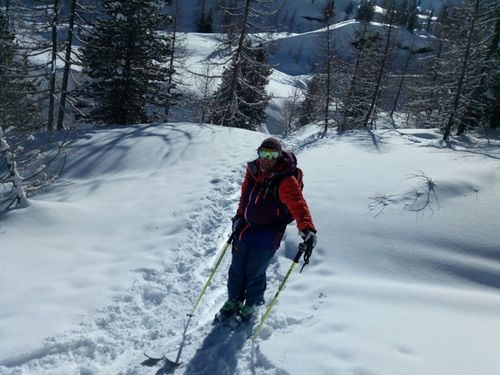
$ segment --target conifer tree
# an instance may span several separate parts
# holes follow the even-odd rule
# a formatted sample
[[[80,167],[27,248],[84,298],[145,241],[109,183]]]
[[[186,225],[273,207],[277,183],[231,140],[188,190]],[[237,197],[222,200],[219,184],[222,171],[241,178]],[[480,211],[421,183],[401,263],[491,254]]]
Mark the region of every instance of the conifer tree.
[[[310,80],[307,85],[304,96],[304,100],[300,103],[299,110],[299,114],[298,125],[302,126],[319,120],[321,115],[321,109],[324,108],[323,101],[324,101],[324,97],[322,93],[323,79],[321,75],[314,75]]]
[[[357,12],[355,19],[362,22],[368,22],[372,20],[374,16],[375,12],[375,8],[374,3],[369,0],[363,0],[360,5]]]
[[[266,121],[266,109],[271,96],[266,93],[266,88],[269,82],[269,77],[273,71],[266,65],[267,59],[267,54],[263,44],[253,47],[249,42],[245,52],[251,59],[242,65],[242,76],[246,78],[247,85],[242,85],[241,97],[243,100],[241,104],[241,112],[247,119],[246,123],[250,129],[254,129]],[[255,64],[251,64],[252,59]]]
[[[105,16],[97,19],[94,27],[85,38],[86,43],[82,56],[82,61],[85,67],[84,71],[91,79],[83,90],[83,95],[92,102],[88,116],[89,120],[107,124],[133,124],[150,121],[148,110],[153,106],[166,107],[172,98],[165,89],[173,70],[168,67],[168,58],[171,47],[170,38],[159,33],[160,29],[165,26],[165,18],[161,11],[164,2],[159,0],[103,0]]]
[[[265,111],[270,98],[265,89],[268,83],[268,78],[271,73],[271,69],[265,64],[267,56],[263,46],[253,47],[250,41],[246,40],[241,52],[245,57],[243,60],[233,60],[225,69],[222,76],[222,81],[215,95],[217,99],[213,101],[215,108],[211,120],[214,123],[226,126],[242,128],[253,130],[265,121],[266,117]]]
[[[211,122],[225,126],[239,127],[249,129],[255,129],[265,118],[265,110],[269,101],[269,97],[265,90],[271,71],[266,63],[266,52],[263,44],[253,45],[248,38],[251,27],[255,27],[257,21],[274,14],[268,7],[274,0],[228,0],[226,7],[221,7],[227,16],[224,21],[229,23],[224,25],[226,32],[222,47],[228,51],[228,64],[224,69],[221,83],[214,95],[213,103],[215,104],[211,117]]]
[[[409,7],[408,12],[408,19],[406,25],[407,30],[413,33],[416,28],[417,28],[418,24],[418,11],[417,4],[416,0],[412,0]]]
[[[199,0],[199,11],[200,13],[197,25],[198,29],[198,32],[203,33],[212,33],[213,29],[213,12],[212,7],[208,7],[207,0]]]

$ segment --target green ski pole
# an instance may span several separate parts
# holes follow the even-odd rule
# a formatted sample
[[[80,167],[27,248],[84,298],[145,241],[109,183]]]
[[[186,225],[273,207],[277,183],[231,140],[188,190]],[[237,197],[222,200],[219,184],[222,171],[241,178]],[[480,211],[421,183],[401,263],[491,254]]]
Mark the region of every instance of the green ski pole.
[[[262,328],[264,323],[268,316],[272,308],[276,303],[279,295],[284,288],[287,281],[300,259],[304,251],[304,247],[300,243],[299,249],[288,271],[280,285],[275,295],[272,300],[261,319],[259,324],[251,337],[253,341],[257,338]]]
[[[212,280],[219,266],[222,261],[229,246],[231,244],[234,237],[234,232],[233,232],[227,241],[222,250],[204,286],[198,297],[194,306],[192,309],[190,314],[188,314],[189,318],[193,317],[193,315],[201,300]]]

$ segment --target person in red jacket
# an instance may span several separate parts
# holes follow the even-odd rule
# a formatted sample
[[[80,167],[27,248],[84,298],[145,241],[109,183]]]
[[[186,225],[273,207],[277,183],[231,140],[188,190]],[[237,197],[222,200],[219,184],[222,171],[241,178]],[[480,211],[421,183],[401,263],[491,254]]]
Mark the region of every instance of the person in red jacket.
[[[281,142],[275,138],[271,137],[264,140],[257,150],[258,158],[248,163],[245,178],[242,186],[240,200],[236,215],[232,218],[234,235],[231,266],[229,270],[227,287],[228,291],[228,299],[220,310],[221,317],[226,317],[236,313],[243,320],[248,320],[253,314],[255,307],[264,303],[264,294],[266,287],[266,271],[275,252],[279,247],[287,225],[295,219],[300,234],[312,249],[316,243],[316,230],[307,204],[303,196],[296,157],[292,152],[283,150]]]

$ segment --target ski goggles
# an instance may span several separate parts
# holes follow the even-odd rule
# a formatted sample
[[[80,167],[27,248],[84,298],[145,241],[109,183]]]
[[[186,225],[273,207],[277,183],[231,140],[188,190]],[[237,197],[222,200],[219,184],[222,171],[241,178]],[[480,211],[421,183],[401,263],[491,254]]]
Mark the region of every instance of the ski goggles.
[[[264,159],[273,160],[277,159],[280,156],[281,152],[273,149],[261,148],[260,148],[256,151],[258,151],[258,155],[260,159]]]

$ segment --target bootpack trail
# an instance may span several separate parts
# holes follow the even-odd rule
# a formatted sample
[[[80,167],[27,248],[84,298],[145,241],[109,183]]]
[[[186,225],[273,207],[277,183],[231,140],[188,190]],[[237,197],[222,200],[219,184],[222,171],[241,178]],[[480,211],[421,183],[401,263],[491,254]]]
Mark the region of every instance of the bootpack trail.
[[[217,297],[206,296],[205,289],[202,289],[191,311],[184,320],[184,327],[182,336],[176,353],[171,349],[167,350],[160,347],[155,351],[147,349],[144,353],[147,358],[141,365],[148,366],[154,366],[159,363],[163,365],[161,373],[171,373],[185,369],[185,373],[194,374],[237,373],[237,368],[255,373],[260,366],[263,373],[287,373],[274,367],[259,350],[257,341],[265,320],[276,302],[280,292],[284,290],[286,281],[299,262],[306,249],[299,246],[287,274],[283,277],[280,272],[278,262],[275,258],[268,272],[268,282],[270,287],[266,294],[274,293],[274,298],[268,297],[267,303],[259,308],[249,321],[241,321],[237,314],[221,319],[217,310],[225,297],[225,280],[227,276],[227,267],[220,267],[219,264],[225,255],[233,239],[232,234],[222,248],[204,286],[210,288],[212,283],[219,286],[217,291],[211,290]],[[232,193],[231,212],[235,211],[238,203],[241,181],[237,181],[236,188]],[[186,347],[187,363],[183,362],[183,355]],[[227,204],[216,203],[216,207],[227,206]],[[202,303],[204,298],[214,303]],[[190,328],[194,319],[194,328]],[[263,336],[269,336],[269,330]],[[206,311],[199,315],[199,310]],[[310,260],[308,255],[306,263]],[[190,346],[194,342],[198,344]],[[301,273],[304,267],[303,263]]]
[[[63,374],[70,370],[83,374],[105,373],[126,374],[168,373],[211,374],[235,373],[251,369],[260,373],[271,374],[277,371],[258,350],[258,346],[249,338],[255,324],[249,322],[235,329],[226,324],[213,325],[213,319],[226,297],[226,278],[231,255],[228,251],[198,307],[192,316],[188,316],[217,256],[229,236],[231,217],[237,207],[244,170],[243,164],[240,170],[234,169],[223,178],[214,179],[212,191],[189,213],[189,229],[178,242],[175,259],[164,264],[163,271],[144,268],[135,270],[139,275],[129,290],[115,297],[112,303],[99,309],[92,318],[86,318],[78,327],[57,336],[46,339],[42,348],[5,359],[2,364],[7,370],[4,374],[17,373],[16,369],[28,367],[38,374]],[[268,289],[274,293],[280,280],[279,264],[275,258],[268,271]],[[158,357],[159,353],[172,361],[161,359],[148,360],[143,353],[156,353],[151,357]]]

